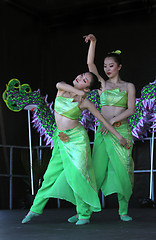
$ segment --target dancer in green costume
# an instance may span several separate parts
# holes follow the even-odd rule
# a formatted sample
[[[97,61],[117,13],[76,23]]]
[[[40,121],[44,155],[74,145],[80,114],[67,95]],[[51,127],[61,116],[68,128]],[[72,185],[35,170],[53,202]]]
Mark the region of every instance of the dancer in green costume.
[[[87,109],[94,115],[96,116],[101,123],[119,139],[119,143],[123,146],[128,147],[129,145],[128,141],[124,138],[106,121],[95,107],[93,103],[86,98],[86,92],[98,88],[99,84],[97,77],[93,73],[87,72],[76,77],[76,78],[73,82],[74,87],[63,82],[57,83],[58,92],[55,100],[55,104],[54,108],[55,112],[56,129],[54,135],[54,147],[50,161],[46,172],[44,176],[44,180],[41,187],[38,191],[28,215],[23,219],[22,223],[26,223],[32,219],[32,218],[41,214],[47,202],[50,197],[64,199],[76,205],[77,215],[74,216],[68,219],[68,221],[77,225],[82,225],[88,223],[92,212],[96,212],[101,210],[100,202],[98,196],[96,182],[91,160],[91,152],[89,139],[86,131],[79,122],[78,120],[81,114],[82,110]]]
[[[109,132],[105,135],[100,134],[105,130],[101,124],[99,124],[95,137],[92,156],[93,164],[96,178],[97,186],[98,190],[101,189],[105,196],[109,195],[113,193],[118,193],[119,211],[120,219],[124,221],[129,221],[133,219],[127,215],[128,209],[128,204],[130,197],[132,193],[133,181],[134,166],[132,156],[132,136],[128,122],[128,117],[134,114],[135,106],[135,88],[133,84],[124,81],[120,79],[119,72],[122,66],[121,61],[120,55],[121,51],[119,50],[107,54],[107,55],[104,59],[104,71],[108,78],[106,82],[99,74],[94,61],[96,42],[96,37],[92,34],[87,35],[89,36],[84,36],[86,43],[90,41],[90,43],[87,62],[89,70],[95,74],[98,78],[101,83],[101,88],[98,90],[100,98],[101,108],[101,112],[105,119],[107,119],[116,129],[120,134],[131,142],[131,145],[129,149],[123,148],[118,142],[117,138]]]

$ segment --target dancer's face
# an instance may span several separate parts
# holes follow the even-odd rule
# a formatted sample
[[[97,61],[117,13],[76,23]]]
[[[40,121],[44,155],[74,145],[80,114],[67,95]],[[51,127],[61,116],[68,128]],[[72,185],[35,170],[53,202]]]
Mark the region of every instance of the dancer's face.
[[[78,89],[83,90],[89,88],[90,85],[92,80],[91,77],[92,76],[88,73],[84,73],[79,75],[78,75],[73,82],[74,87],[76,87]]]
[[[108,58],[105,58],[104,63],[104,71],[109,78],[112,78],[118,75],[121,68],[121,65],[118,65],[117,62],[115,62],[114,58],[110,57],[106,57]]]

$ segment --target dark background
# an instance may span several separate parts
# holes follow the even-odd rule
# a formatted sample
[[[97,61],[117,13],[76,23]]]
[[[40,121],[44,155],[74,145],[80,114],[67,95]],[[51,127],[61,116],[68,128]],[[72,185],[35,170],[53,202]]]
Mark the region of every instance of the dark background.
[[[87,66],[86,61],[87,57],[88,45],[84,43],[83,36],[92,32],[97,37],[96,62],[100,73],[104,78],[103,65],[103,57],[105,53],[119,48],[122,52],[123,67],[121,71],[121,79],[134,83],[136,87],[136,96],[140,98],[140,92],[143,86],[155,80],[156,72],[155,68],[156,58],[156,0],[135,1],[101,0],[70,0],[66,1],[60,0],[55,1],[51,0],[0,0],[0,78],[1,82],[0,95],[4,92],[6,85],[10,79],[15,78],[19,79],[22,83],[28,83],[35,90],[40,89],[42,95],[48,94],[48,101],[50,102],[54,100],[56,92],[55,86],[58,81],[66,81],[70,82],[80,73],[87,71]],[[0,144],[28,146],[27,112],[23,111],[17,113],[10,111],[0,96]],[[134,146],[133,156],[135,163],[135,169],[149,169],[150,165],[150,158],[149,141],[142,142],[137,141]],[[14,178],[13,185],[13,207],[18,208],[27,206],[26,192],[30,192],[29,186],[24,180]],[[149,197],[149,174],[136,174],[134,192],[132,199],[132,205],[138,204],[139,199]],[[0,208],[9,208],[9,179],[6,177],[0,177]],[[13,170],[14,174],[26,174],[27,170],[23,160],[25,155],[29,159],[28,153],[24,153],[20,150],[14,151],[14,159]],[[9,151],[4,148],[0,148],[0,173],[4,174],[9,172]],[[39,144],[39,135],[32,128],[32,141],[34,146]],[[51,155],[50,148],[44,154],[45,164],[43,171]],[[53,201],[51,206],[57,205]],[[107,204],[107,206],[115,206],[112,204]]]

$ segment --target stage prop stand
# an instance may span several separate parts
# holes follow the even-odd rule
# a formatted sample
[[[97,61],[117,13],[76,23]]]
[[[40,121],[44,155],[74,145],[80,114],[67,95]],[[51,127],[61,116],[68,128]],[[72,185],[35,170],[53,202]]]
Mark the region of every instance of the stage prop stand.
[[[42,161],[42,148],[41,150],[42,144],[42,138],[40,135],[39,147],[40,145],[39,154],[40,167],[41,169]],[[39,189],[41,186],[42,181],[41,183],[41,177],[39,180]]]
[[[153,200],[154,200],[154,188],[153,173],[153,163],[154,149],[154,130],[153,128],[152,134],[152,138],[150,140],[150,148],[151,158],[151,162],[150,177],[150,193],[149,198]]]
[[[34,195],[34,188],[33,173],[32,158],[32,150],[31,135],[31,131],[30,116],[30,110],[28,110],[28,122],[29,136],[29,142],[30,156],[30,167],[31,181],[31,187],[32,195]]]

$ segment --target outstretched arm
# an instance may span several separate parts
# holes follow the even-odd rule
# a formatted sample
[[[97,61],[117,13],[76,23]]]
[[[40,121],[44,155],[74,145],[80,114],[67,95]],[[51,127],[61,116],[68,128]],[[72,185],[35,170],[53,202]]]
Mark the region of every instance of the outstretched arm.
[[[100,75],[94,62],[95,55],[96,41],[96,37],[92,34],[91,34],[84,36],[86,44],[87,43],[90,41],[89,50],[88,49],[87,64],[90,72],[92,72],[97,76],[100,81],[104,81],[104,80]]]
[[[126,139],[121,136],[111,124],[107,122],[107,121],[96,108],[94,104],[90,101],[87,99],[86,99],[81,103],[80,108],[85,109],[87,108],[107,129],[118,138],[120,144],[126,148],[129,149],[130,147],[129,140]]]

